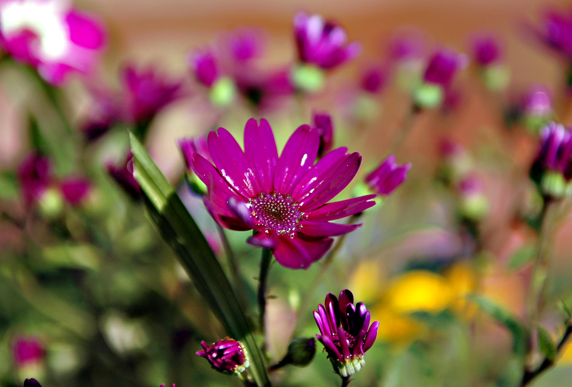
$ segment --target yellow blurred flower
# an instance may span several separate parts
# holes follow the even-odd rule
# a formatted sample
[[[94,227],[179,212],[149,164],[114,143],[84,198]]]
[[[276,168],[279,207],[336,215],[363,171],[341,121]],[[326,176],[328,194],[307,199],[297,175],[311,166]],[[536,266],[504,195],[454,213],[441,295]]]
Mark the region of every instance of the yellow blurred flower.
[[[382,292],[383,274],[383,269],[379,262],[372,260],[365,260],[360,263],[350,279],[349,287],[354,295],[356,299],[368,304],[375,302],[379,299]]]
[[[383,299],[386,306],[397,313],[410,313],[419,311],[436,313],[445,309],[451,302],[454,298],[454,292],[452,287],[444,277],[425,270],[418,270],[408,272],[394,279],[391,283]]]

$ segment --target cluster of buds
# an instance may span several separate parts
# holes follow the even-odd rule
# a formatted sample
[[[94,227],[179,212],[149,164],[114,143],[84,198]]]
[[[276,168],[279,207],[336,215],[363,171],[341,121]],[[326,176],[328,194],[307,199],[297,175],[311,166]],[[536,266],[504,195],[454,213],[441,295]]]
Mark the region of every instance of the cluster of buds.
[[[554,199],[558,199],[572,195],[572,184],[570,183],[572,179],[572,133],[570,128],[565,128],[563,125],[552,122],[541,130],[539,150],[531,168],[531,177],[538,185],[543,195]]]
[[[379,322],[373,322],[370,327],[370,313],[362,302],[354,304],[353,294],[347,289],[341,292],[338,300],[335,295],[331,293],[326,296],[324,305],[320,304],[317,311],[314,311],[314,317],[321,334],[315,336],[323,344],[336,373],[345,378],[357,373],[365,364],[364,355],[373,345],[377,336]]]

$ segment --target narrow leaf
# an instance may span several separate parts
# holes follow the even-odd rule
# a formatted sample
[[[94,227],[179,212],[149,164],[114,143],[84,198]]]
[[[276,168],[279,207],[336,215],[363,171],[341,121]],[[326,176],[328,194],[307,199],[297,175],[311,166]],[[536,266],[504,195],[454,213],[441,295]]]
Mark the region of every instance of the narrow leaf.
[[[540,349],[541,353],[550,361],[554,361],[557,355],[556,345],[549,331],[541,325],[537,325],[537,331]]]
[[[173,249],[192,280],[199,293],[203,296],[229,335],[233,338],[242,341],[248,351],[251,362],[250,370],[258,386],[270,386],[263,359],[256,343],[249,324],[233,290],[216,257],[205,238],[174,189],[168,182],[135,136],[130,133],[130,138],[135,167],[135,178],[139,183],[144,194],[144,201],[151,218],[166,241]]]

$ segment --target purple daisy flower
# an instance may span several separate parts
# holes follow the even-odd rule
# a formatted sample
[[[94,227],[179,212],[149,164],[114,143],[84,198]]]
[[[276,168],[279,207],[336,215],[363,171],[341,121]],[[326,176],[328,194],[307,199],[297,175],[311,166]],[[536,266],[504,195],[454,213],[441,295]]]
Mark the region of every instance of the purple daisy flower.
[[[197,81],[206,87],[211,88],[215,82],[219,79],[220,73],[216,60],[213,54],[209,49],[201,50],[197,50],[189,57],[188,61],[192,71],[195,75]]]
[[[122,81],[126,88],[128,104],[129,115],[132,122],[140,124],[150,121],[159,111],[172,102],[181,97],[181,82],[167,80],[160,76],[154,68],[150,67],[142,70],[138,70],[133,66],[127,66],[123,71],[121,75]]]
[[[45,357],[45,349],[37,339],[33,337],[27,338],[23,337],[19,337],[12,343],[12,354],[15,365],[19,368],[43,362]]]
[[[249,367],[249,362],[246,350],[240,342],[232,339],[226,338],[227,339],[220,340],[210,346],[207,345],[205,341],[201,341],[201,345],[203,350],[196,352],[197,355],[203,357],[209,361],[213,369],[226,374],[239,374]]]
[[[551,116],[553,112],[553,104],[551,91],[546,85],[535,85],[530,88],[527,93],[522,96],[521,107],[523,114],[528,116],[545,118]]]
[[[565,13],[563,12],[551,11],[546,14],[540,29],[536,29],[532,28],[536,36],[547,46],[563,56],[568,60],[572,60],[572,12]]]
[[[382,196],[386,196],[392,193],[407,177],[407,171],[411,168],[411,164],[400,165],[396,163],[394,154],[386,158],[377,168],[366,176],[365,181],[371,190]]]
[[[340,293],[339,300],[331,292],[326,296],[324,305],[320,304],[317,311],[314,311],[314,317],[322,335],[316,335],[317,339],[323,344],[336,373],[343,377],[351,376],[360,370],[365,364],[364,355],[372,346],[376,339],[379,322],[375,321],[370,325],[370,313],[362,302],[354,304],[353,294],[347,288]]]
[[[332,21],[326,21],[319,15],[308,15],[300,11],[294,18],[294,31],[297,47],[300,62],[312,64],[325,70],[330,70],[357,56],[361,52],[361,47],[358,42],[347,43],[347,36],[344,29]]]
[[[245,152],[224,127],[209,133],[208,145],[213,164],[196,152],[191,159],[192,170],[206,184],[208,191],[204,199],[205,205],[215,220],[224,227],[235,230],[254,230],[254,235],[247,240],[250,244],[272,249],[276,260],[282,265],[289,268],[307,268],[325,254],[333,242],[332,236],[338,236],[354,230],[358,225],[331,223],[329,221],[346,217],[362,211],[374,205],[375,194],[332,203],[326,203],[346,187],[356,174],[361,162],[361,157],[357,152],[347,155],[347,148],[339,148],[330,152],[316,163],[320,140],[317,130],[307,125],[302,125],[293,133],[279,158],[272,130],[266,119],[261,119],[259,124],[255,119],[250,119],[246,124],[244,135]]]
[[[485,67],[500,61],[502,54],[502,50],[499,41],[493,36],[489,34],[479,34],[481,35],[476,35],[472,38],[471,43],[472,57],[479,66]]]
[[[384,68],[380,65],[372,65],[364,70],[361,75],[360,84],[361,89],[368,93],[372,94],[376,94],[380,92],[384,87],[386,83],[387,79],[387,74]]]
[[[318,158],[321,158],[324,154],[328,152],[332,149],[333,141],[333,124],[332,117],[327,113],[313,112],[313,125],[317,130],[320,137],[320,144],[318,152]]]
[[[568,181],[572,180],[572,132],[560,124],[552,122],[542,129],[540,137],[540,148],[536,158],[535,164],[542,166],[546,170],[560,174]]]

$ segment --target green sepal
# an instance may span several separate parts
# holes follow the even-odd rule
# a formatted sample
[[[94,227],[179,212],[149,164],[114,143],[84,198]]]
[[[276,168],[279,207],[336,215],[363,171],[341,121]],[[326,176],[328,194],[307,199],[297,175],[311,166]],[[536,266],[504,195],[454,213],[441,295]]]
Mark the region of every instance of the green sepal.
[[[553,361],[556,359],[557,353],[556,345],[550,333],[547,329],[540,325],[536,325],[540,352],[545,356],[547,360]]]

